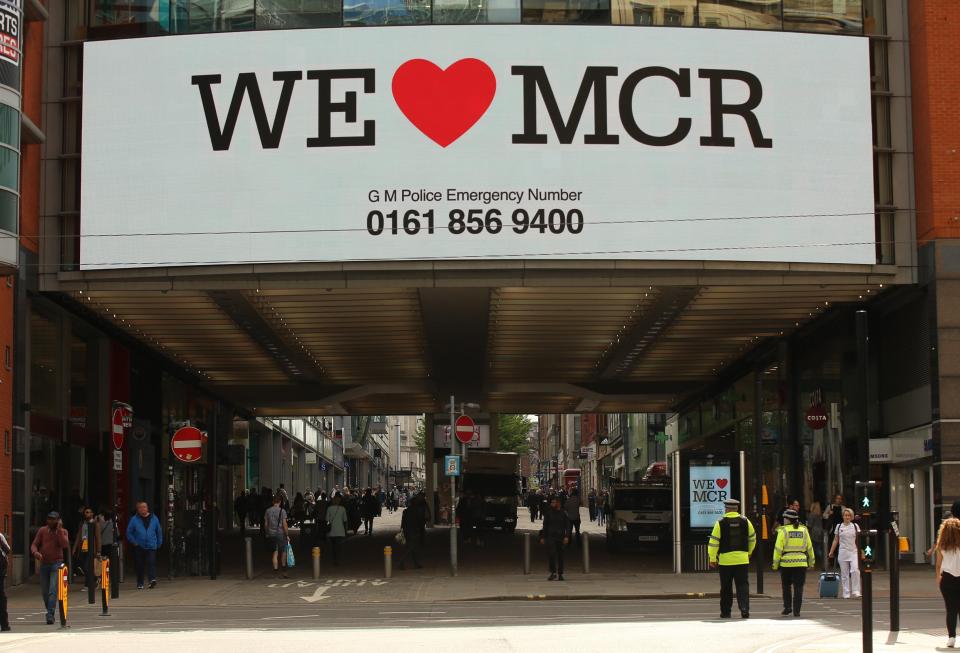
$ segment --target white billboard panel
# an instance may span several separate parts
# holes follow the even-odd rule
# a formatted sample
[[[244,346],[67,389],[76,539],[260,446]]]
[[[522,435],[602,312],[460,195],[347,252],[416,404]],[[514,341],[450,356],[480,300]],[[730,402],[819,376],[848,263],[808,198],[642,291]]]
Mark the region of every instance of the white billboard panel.
[[[539,26],[430,26],[225,33],[85,43],[84,57],[81,261],[82,269],[264,262],[454,259],[618,259],[875,262],[868,39],[804,34],[623,27]]]

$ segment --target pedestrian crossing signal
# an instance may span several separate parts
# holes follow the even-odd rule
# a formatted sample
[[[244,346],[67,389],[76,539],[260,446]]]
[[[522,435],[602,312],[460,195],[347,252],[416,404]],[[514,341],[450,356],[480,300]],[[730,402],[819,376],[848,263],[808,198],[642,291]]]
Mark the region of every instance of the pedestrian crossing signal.
[[[878,507],[878,498],[877,500],[878,487],[876,481],[857,481],[855,484],[855,506],[862,515],[869,515],[875,513]]]

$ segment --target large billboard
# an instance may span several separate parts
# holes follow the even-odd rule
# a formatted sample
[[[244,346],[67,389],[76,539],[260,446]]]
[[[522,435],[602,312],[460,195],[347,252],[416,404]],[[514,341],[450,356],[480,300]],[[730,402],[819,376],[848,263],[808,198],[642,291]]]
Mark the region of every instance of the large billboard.
[[[81,236],[81,267],[88,270],[144,266],[447,259],[631,259],[875,263],[870,89],[867,39],[804,34],[624,27],[538,26],[427,26],[208,34],[86,43],[84,58]]]

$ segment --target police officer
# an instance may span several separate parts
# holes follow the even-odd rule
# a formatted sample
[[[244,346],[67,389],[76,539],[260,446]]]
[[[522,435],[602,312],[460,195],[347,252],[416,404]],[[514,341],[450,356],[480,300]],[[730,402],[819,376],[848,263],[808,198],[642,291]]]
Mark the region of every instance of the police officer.
[[[781,615],[786,616],[792,613],[795,617],[799,617],[807,568],[814,568],[816,563],[812,540],[806,526],[799,523],[799,513],[792,509],[788,509],[783,514],[784,526],[778,530],[773,559],[773,570],[780,569],[784,610]]]
[[[750,558],[756,545],[756,534],[753,525],[739,513],[739,501],[732,499],[724,501],[725,514],[714,526],[708,540],[708,552],[711,568],[719,567],[721,586],[721,618],[730,618],[733,599],[733,586],[735,583],[737,602],[743,619],[749,618],[749,583],[748,574]]]

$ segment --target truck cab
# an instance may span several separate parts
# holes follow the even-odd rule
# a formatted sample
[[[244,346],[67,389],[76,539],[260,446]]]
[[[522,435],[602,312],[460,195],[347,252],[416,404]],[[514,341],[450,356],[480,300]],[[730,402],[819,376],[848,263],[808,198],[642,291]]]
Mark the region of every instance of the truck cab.
[[[647,481],[632,483],[623,482],[612,485],[609,491],[609,496],[611,513],[606,525],[607,549],[613,552],[628,549],[667,547],[672,541],[673,495],[669,479],[654,481]]]
[[[514,453],[478,451],[469,451],[463,465],[463,491],[480,498],[482,502],[482,510],[481,523],[484,528],[501,528],[507,532],[513,532],[517,524],[517,511],[519,504],[520,480],[519,473],[519,455]]]

